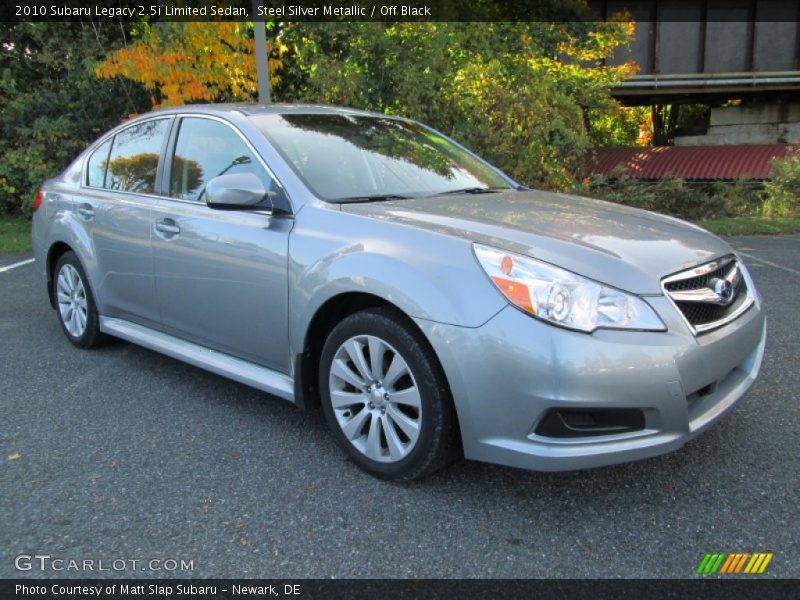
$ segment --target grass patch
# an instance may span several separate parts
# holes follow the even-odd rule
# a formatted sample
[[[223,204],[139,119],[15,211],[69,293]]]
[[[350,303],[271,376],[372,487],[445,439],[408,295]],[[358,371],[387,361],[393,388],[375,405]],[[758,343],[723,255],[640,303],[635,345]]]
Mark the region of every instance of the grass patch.
[[[31,250],[31,241],[30,237],[31,221],[25,218],[0,216],[0,252],[22,252]]]
[[[698,225],[718,235],[730,236],[741,235],[768,234],[779,234],[800,232],[800,217],[776,217],[743,216],[739,217],[729,217],[697,221]]]

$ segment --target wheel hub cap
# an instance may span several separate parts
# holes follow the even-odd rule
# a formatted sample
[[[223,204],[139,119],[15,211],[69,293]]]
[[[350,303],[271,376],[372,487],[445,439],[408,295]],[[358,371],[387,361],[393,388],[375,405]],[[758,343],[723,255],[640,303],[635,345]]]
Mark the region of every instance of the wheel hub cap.
[[[384,391],[380,386],[376,385],[370,393],[372,400],[373,405],[377,408],[381,408],[385,406],[386,402],[384,398]]]

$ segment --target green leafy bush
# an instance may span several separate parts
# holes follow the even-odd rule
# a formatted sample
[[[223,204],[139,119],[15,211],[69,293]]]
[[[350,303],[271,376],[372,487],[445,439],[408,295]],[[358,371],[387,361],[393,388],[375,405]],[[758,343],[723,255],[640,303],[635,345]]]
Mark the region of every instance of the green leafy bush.
[[[750,216],[763,214],[766,196],[758,184],[745,176],[732,183],[718,183],[712,184],[694,183],[679,179],[668,179],[656,181],[644,181],[632,178],[622,173],[610,177],[596,176],[583,183],[576,191],[589,196],[691,220],[703,220],[723,217]]]
[[[771,167],[771,177],[764,185],[764,199],[762,209],[764,216],[775,217],[788,217],[797,215],[800,202],[800,151],[796,151],[785,158],[773,160]]]
[[[623,176],[609,178],[601,176],[594,177],[580,188],[578,192],[594,197],[626,205],[671,215],[690,220],[697,220],[728,215],[725,196],[719,193],[722,187],[716,193],[707,186],[697,186],[680,179],[667,179],[654,182],[647,182]]]
[[[760,183],[753,180],[747,176],[742,176],[732,183],[718,183],[713,186],[713,193],[721,198],[723,202],[723,212],[721,216],[733,217],[744,216],[751,216],[760,214],[764,200],[763,195],[763,190]]]

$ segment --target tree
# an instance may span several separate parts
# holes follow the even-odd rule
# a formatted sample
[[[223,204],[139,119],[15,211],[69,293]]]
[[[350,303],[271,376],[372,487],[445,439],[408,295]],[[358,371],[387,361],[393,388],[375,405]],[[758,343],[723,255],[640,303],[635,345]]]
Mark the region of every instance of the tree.
[[[125,23],[83,21],[58,23],[36,23],[28,22],[0,24],[0,164],[0,213],[19,213],[32,201],[36,190],[46,178],[56,175],[92,141],[127,115],[145,110],[149,107],[149,102],[141,87],[127,79],[99,80],[92,73],[93,64],[108,52],[125,44],[130,31]]]
[[[653,137],[653,143],[657,146],[663,146],[672,145],[674,138],[680,112],[680,104],[657,104],[652,107]]]
[[[476,150],[525,184],[568,190],[573,184],[572,172],[589,146],[634,142],[640,127],[608,94],[611,86],[634,73],[637,66],[631,63],[612,66],[605,64],[617,48],[629,42],[633,27],[623,19],[619,22],[597,23],[579,20],[552,22],[506,23],[422,23],[289,23],[281,35],[288,47],[286,62],[290,70],[275,95],[291,100],[340,104],[405,115],[427,122]]]
[[[154,107],[184,104],[188,102],[241,101],[252,101],[257,93],[257,80],[252,23],[226,22],[161,22],[153,25],[140,23],[138,40],[133,44],[110,53],[95,69],[95,73],[102,78],[122,77],[138,82],[151,92],[151,100]],[[279,41],[268,41],[269,69],[275,82],[279,81],[277,73],[282,65],[280,58],[285,51],[285,46]]]
[[[471,147],[525,184],[560,189],[572,187],[572,174],[588,147],[635,142],[645,113],[625,110],[609,96],[609,88],[636,71],[634,63],[609,65],[616,50],[629,42],[634,28],[623,15],[619,22],[591,23],[585,1],[535,3],[546,14],[557,15],[550,21],[469,23],[461,22],[370,23],[366,22],[307,22],[267,23],[272,38],[270,66],[274,99],[350,106],[412,117],[430,124]],[[152,92],[154,105],[201,101],[252,100],[256,94],[255,67],[251,24],[209,22],[203,23],[162,23],[142,26],[136,43],[111,54],[96,70],[101,77],[124,77],[140,83]],[[485,8],[491,0],[476,0]]]

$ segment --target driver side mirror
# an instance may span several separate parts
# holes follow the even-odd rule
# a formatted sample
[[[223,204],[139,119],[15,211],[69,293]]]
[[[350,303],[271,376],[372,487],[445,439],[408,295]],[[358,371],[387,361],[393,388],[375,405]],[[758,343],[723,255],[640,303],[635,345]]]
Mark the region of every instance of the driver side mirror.
[[[208,182],[205,189],[206,204],[211,208],[225,210],[232,210],[254,208],[265,200],[269,200],[270,208],[274,208],[275,193],[267,191],[259,177],[252,173],[237,173],[233,174],[225,174],[215,177]]]

